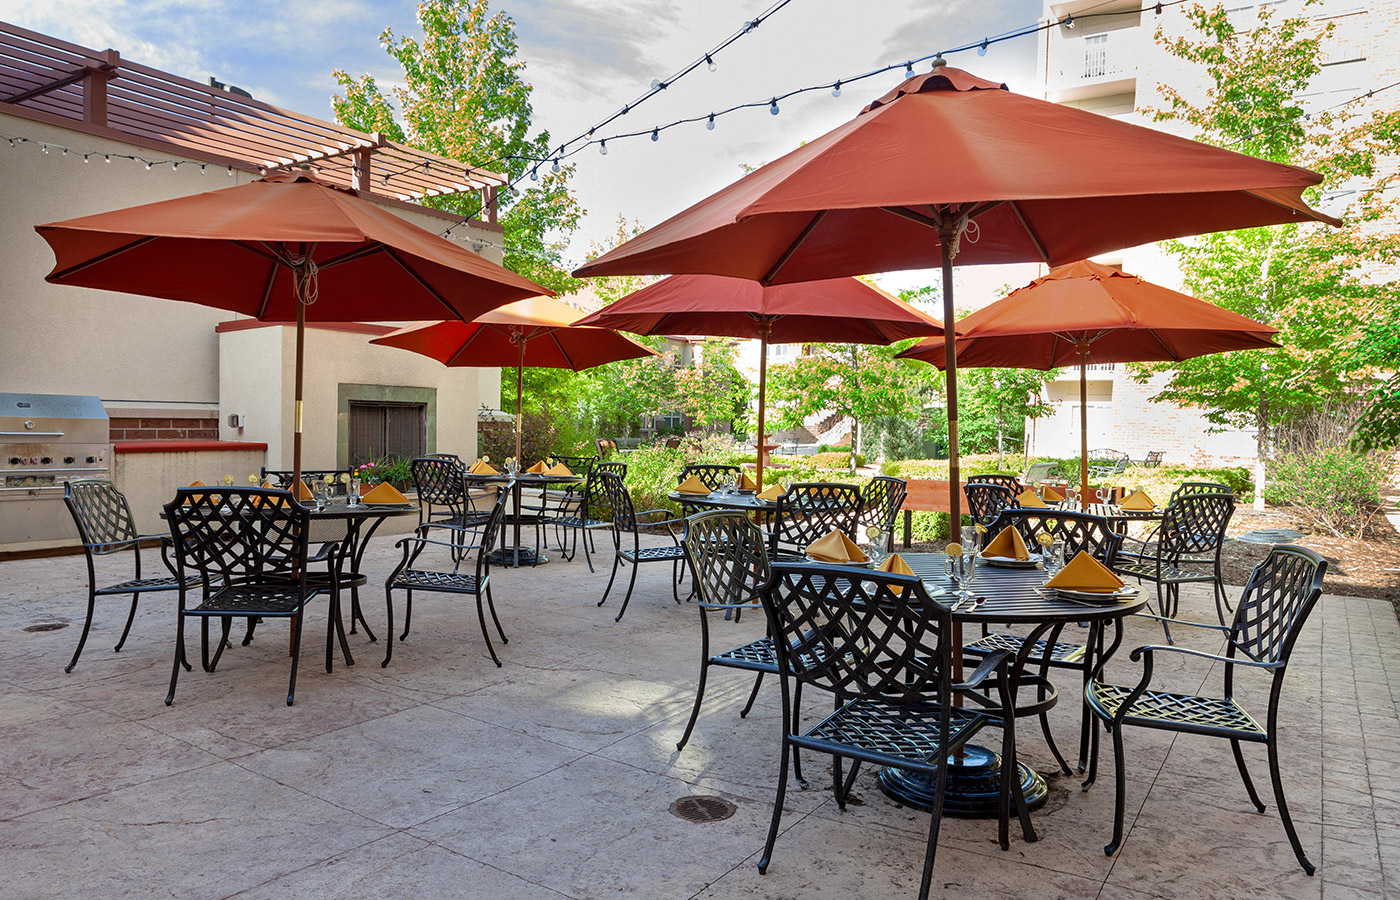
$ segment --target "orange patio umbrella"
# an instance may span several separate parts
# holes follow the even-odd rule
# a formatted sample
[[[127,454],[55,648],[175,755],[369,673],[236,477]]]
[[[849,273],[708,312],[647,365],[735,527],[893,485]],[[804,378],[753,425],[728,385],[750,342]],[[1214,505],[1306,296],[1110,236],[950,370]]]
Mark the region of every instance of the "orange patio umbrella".
[[[430,357],[450,367],[517,367],[516,460],[520,459],[523,367],[539,367],[581,370],[616,361],[655,355],[655,351],[607,328],[586,327],[578,324],[584,313],[557,300],[539,296],[511,303],[486,313],[469,322],[455,321],[428,322],[406,327],[374,339],[370,343],[406,349]]]
[[[724,336],[760,340],[757,485],[762,489],[767,347],[770,341],[780,343],[819,342],[886,344],[903,339],[944,333],[937,321],[896,297],[857,278],[838,278],[806,283],[765,286],[754,280],[713,275],[677,275],[661,280],[624,297],[582,320],[580,324],[595,325],[647,335],[670,334]]]
[[[1004,86],[938,62],[931,73],[915,76],[868,105],[855,119],[809,142],[575,271],[577,275],[714,273],[778,284],[894,270],[942,266],[944,328],[954,327],[952,265],[1035,261],[1058,265],[1117,248],[1191,234],[1289,222],[1335,220],[1309,209],[1300,194],[1322,180],[1316,173],[1239,154],[1078,109],[1012,93]],[[955,343],[946,346],[951,481],[959,481]],[[954,518],[960,513],[956,491],[950,499]]]
[[[34,227],[55,252],[56,264],[46,281],[179,300],[241,313],[265,321],[297,322],[292,469],[299,480],[301,466],[304,327],[306,321],[382,321],[448,317],[469,319],[502,304],[549,291],[492,262],[365,201],[354,190],[325,183],[306,173],[277,174],[240,186]]]
[[[1087,365],[1091,363],[1170,361],[1235,350],[1274,348],[1277,329],[1099,263],[1083,260],[1055,268],[1027,285],[959,321],[956,356],[959,366],[1049,369],[1078,365],[1080,372],[1081,432],[1081,507],[1088,503]],[[945,340],[924,340],[898,355],[903,358],[918,359],[942,368],[946,365]]]

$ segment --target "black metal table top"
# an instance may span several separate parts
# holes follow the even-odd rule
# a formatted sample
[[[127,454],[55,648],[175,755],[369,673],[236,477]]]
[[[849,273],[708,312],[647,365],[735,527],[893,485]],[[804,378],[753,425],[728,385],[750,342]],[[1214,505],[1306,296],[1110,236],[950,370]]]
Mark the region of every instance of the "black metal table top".
[[[416,503],[396,504],[367,504],[363,502],[353,507],[343,503],[332,503],[319,510],[312,504],[306,504],[312,519],[344,519],[367,518],[374,516],[391,517],[418,513],[419,507]]]
[[[1117,618],[1137,612],[1147,604],[1147,595],[1140,590],[1133,598],[1103,605],[1083,603],[1044,595],[1038,590],[1047,579],[1043,569],[1002,568],[979,564],[972,594],[986,599],[975,606],[954,610],[954,620],[969,622],[1037,624],[1058,621],[1074,622]],[[946,571],[948,556],[942,553],[911,553],[900,555],[914,574],[923,581],[931,596],[940,602],[953,603],[958,588]]]
[[[715,491],[708,494],[700,494],[676,491],[668,493],[668,498],[675,502],[718,509],[728,509],[758,511],[774,511],[777,507],[777,501],[758,499],[754,493],[738,493],[728,494]]]
[[[538,485],[562,483],[572,483],[584,480],[587,476],[578,474],[562,475],[554,475],[539,473],[520,472],[515,477],[506,473],[486,474],[466,473],[466,480],[471,482],[484,483],[509,482],[513,480],[521,485],[532,484]]]
[[[1115,504],[1090,504],[1087,510],[1091,514],[1100,516],[1110,521],[1157,521],[1162,519],[1165,511],[1163,507],[1157,507],[1151,510],[1139,510],[1125,509]]]

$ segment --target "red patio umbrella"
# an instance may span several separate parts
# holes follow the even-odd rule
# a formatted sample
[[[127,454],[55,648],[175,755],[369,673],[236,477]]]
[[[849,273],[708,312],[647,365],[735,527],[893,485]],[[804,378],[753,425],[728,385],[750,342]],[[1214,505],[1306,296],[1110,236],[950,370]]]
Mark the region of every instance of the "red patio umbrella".
[[[523,370],[524,366],[581,370],[616,361],[654,355],[654,351],[607,328],[584,327],[577,324],[585,313],[556,300],[541,296],[511,303],[486,313],[467,323],[455,320],[423,323],[402,328],[372,340],[371,343],[406,349],[430,357],[450,367],[517,366],[516,459],[520,459]]]
[[[1081,430],[1081,506],[1088,505],[1087,368],[1088,363],[1171,361],[1227,351],[1278,347],[1271,337],[1277,329],[1099,263],[1083,260],[1055,268],[1027,285],[959,321],[956,356],[959,366],[1050,369],[1078,364],[1080,372]],[[922,360],[942,368],[946,365],[945,341],[941,338],[921,341],[898,356]]]
[[[275,174],[250,184],[34,227],[55,252],[56,264],[48,282],[141,294],[226,309],[267,321],[297,321],[292,469],[299,480],[301,468],[304,321],[399,320],[450,317],[469,319],[501,304],[550,291],[359,198],[357,191],[324,183],[309,174]]]
[[[757,484],[762,489],[767,347],[770,341],[780,343],[823,342],[887,344],[900,339],[940,334],[944,331],[938,322],[902,300],[856,278],[837,278],[814,282],[768,286],[749,279],[707,275],[680,275],[666,278],[626,296],[579,322],[647,335],[670,334],[725,336],[760,340]]]
[[[1301,191],[1322,181],[1317,173],[1246,156],[1082,110],[1010,93],[1004,85],[940,65],[931,73],[913,77],[866,107],[855,119],[809,142],[577,270],[575,275],[713,273],[777,284],[875,272],[942,266],[945,330],[954,328],[952,265],[1036,261],[1057,265],[1117,248],[1196,233],[1308,220],[1337,221],[1307,208]],[[946,346],[951,481],[959,481],[955,344]],[[960,510],[956,492],[950,502],[955,520]]]

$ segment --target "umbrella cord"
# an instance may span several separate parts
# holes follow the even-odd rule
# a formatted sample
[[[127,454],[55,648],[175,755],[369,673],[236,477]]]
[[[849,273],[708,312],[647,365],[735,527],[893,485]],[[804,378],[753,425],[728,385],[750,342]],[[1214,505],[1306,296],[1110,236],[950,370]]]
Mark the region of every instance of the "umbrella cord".
[[[303,298],[304,305],[308,307],[315,304],[318,298],[318,267],[309,254],[299,260],[293,260],[293,269],[297,283],[298,295]]]

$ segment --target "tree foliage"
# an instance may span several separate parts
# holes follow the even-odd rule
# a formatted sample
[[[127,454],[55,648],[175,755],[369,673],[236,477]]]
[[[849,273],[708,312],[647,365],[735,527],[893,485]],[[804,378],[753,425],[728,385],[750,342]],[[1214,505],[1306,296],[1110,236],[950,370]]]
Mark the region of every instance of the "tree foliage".
[[[504,175],[513,182],[537,167],[536,160],[547,158],[550,146],[549,131],[532,129],[531,85],[524,79],[525,63],[518,59],[514,20],[504,13],[490,14],[488,0],[424,0],[416,13],[425,36],[397,38],[387,27],[378,38],[381,46],[403,69],[403,85],[384,91],[370,74],[355,79],[341,69],[333,74],[343,93],[331,99],[338,122]],[[556,291],[566,292],[576,287],[560,255],[583,211],[568,186],[574,170],[570,164],[555,172],[549,166],[537,168],[538,181],[526,181],[524,190],[502,188],[498,203],[506,244],[505,265],[510,269]],[[476,217],[482,213],[482,199],[475,192],[425,198],[421,203],[465,217]]]
[[[1157,32],[1157,40],[1173,55],[1204,68],[1209,85],[1203,96],[1190,96],[1170,85],[1160,87],[1166,105],[1152,111],[1157,120],[1184,123],[1199,140],[1280,162],[1310,167],[1324,176],[1323,184],[1309,193],[1309,202],[1346,195],[1345,224],[1340,229],[1318,224],[1286,225],[1207,235],[1166,245],[1180,264],[1188,290],[1197,296],[1280,329],[1280,350],[1238,352],[1137,368],[1141,380],[1157,370],[1170,372],[1168,384],[1153,398],[1200,406],[1213,424],[1256,428],[1261,456],[1339,400],[1364,393],[1387,358],[1380,332],[1367,323],[1396,320],[1400,291],[1382,272],[1400,258],[1400,237],[1395,230],[1393,202],[1385,195],[1392,176],[1378,176],[1377,162],[1400,146],[1400,113],[1364,111],[1354,104],[1309,112],[1300,98],[1316,75],[1332,26],[1304,16],[1282,17],[1262,4],[1253,27],[1238,31],[1223,8],[1188,7],[1189,33],[1175,38]]]
[[[703,429],[711,429],[724,424],[732,424],[742,429],[753,390],[736,365],[738,346],[733,338],[713,337],[702,341],[698,358],[693,365],[676,369],[675,375],[676,398],[680,410]]]

